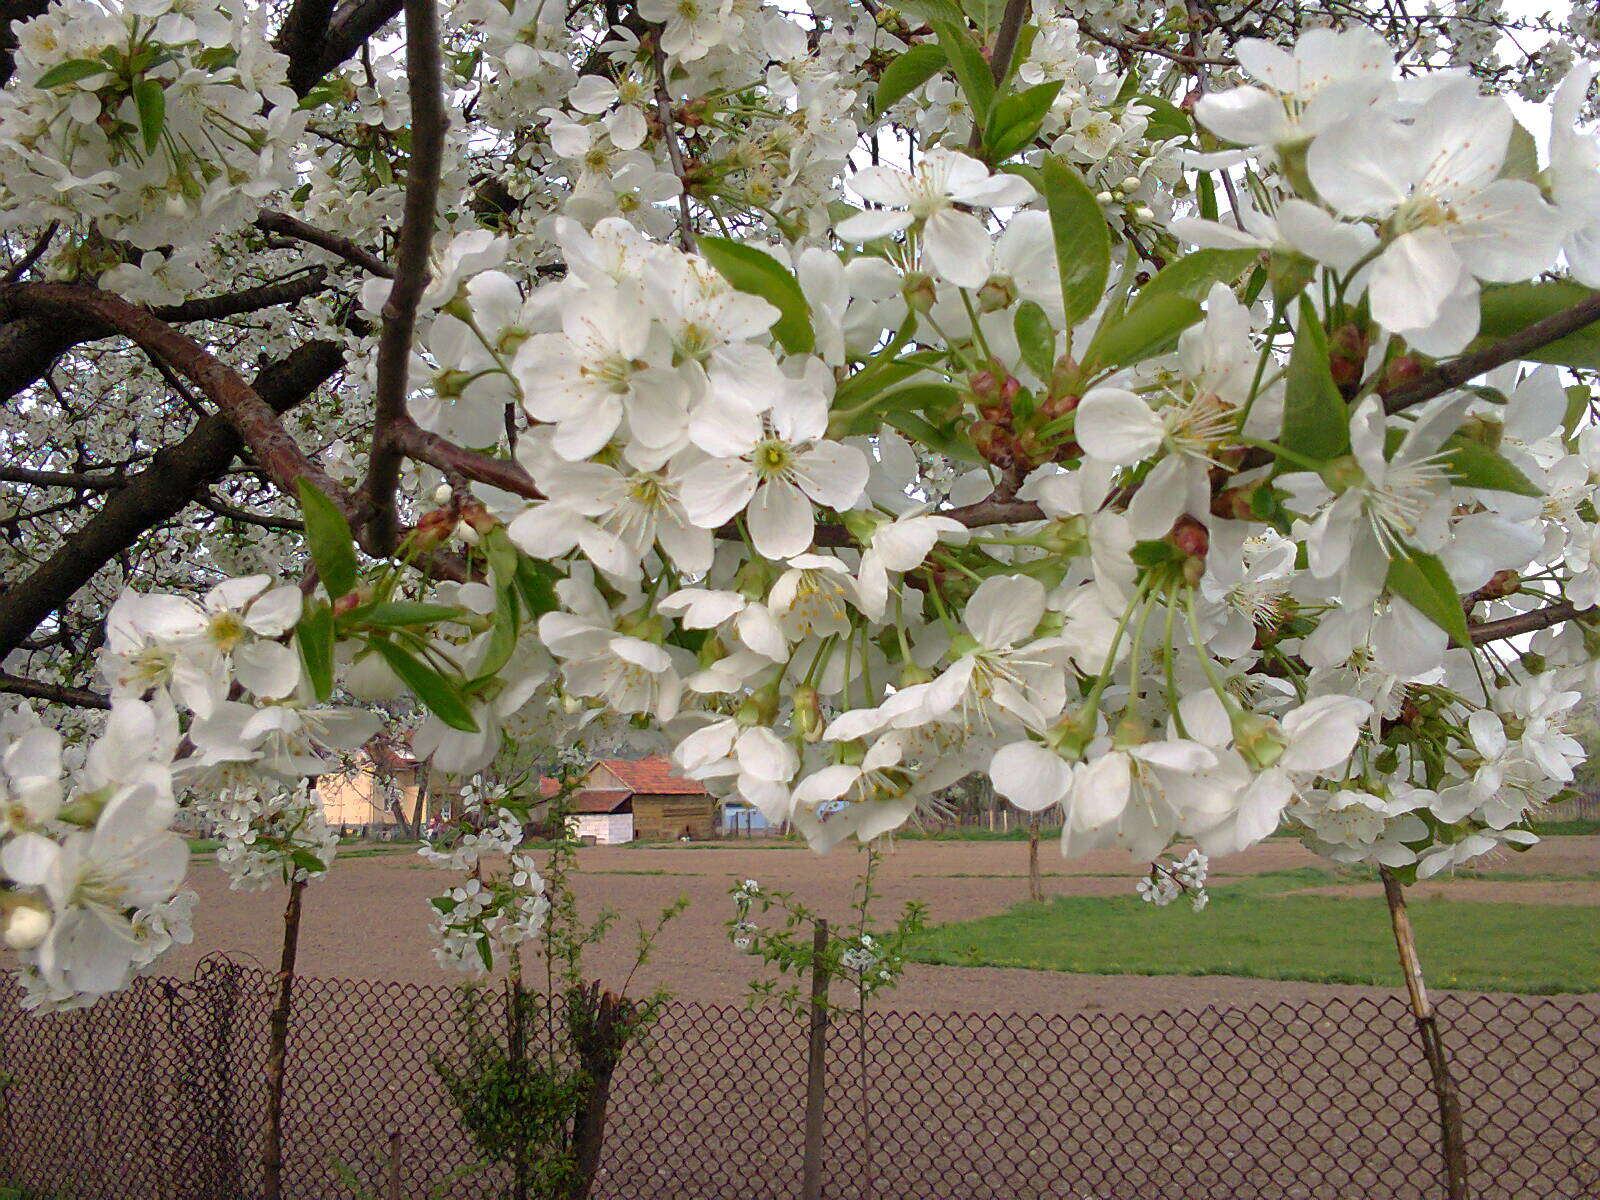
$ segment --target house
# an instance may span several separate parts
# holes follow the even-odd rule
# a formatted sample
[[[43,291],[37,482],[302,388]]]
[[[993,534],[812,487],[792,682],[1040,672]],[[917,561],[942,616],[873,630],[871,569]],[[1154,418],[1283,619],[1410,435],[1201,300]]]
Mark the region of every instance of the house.
[[[674,776],[667,759],[657,756],[639,760],[605,759],[592,764],[569,803],[575,833],[580,837],[594,837],[597,843],[610,844],[634,840],[671,841],[686,837],[705,840],[717,835],[717,802],[700,783]],[[541,793],[552,796],[558,788],[552,780],[540,780]]]
[[[320,775],[316,789],[322,801],[324,818],[331,827],[357,833],[415,837],[417,826],[430,816],[424,765],[412,757],[405,747],[376,741],[358,756],[345,772]]]
[[[607,789],[585,788],[575,794],[569,806],[569,820],[574,836],[584,840],[592,839],[597,844],[618,844],[632,841],[634,836],[634,819],[631,792],[625,789]]]

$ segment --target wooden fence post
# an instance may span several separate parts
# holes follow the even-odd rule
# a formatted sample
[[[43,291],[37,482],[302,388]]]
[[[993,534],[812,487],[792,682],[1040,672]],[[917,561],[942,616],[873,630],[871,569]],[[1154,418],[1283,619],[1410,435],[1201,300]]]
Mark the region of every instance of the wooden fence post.
[[[827,960],[828,924],[825,919],[817,919],[814,930],[807,1071],[802,1189],[801,1200],[821,1200],[826,1090],[826,1052],[827,1046],[829,971]]]
[[[1428,995],[1402,886],[1388,867],[1380,869],[1398,952],[1414,1018],[1429,1070],[1438,1108],[1441,1151],[1445,1168],[1446,1194],[1449,1200],[1470,1200],[1470,1188],[1459,1101],[1446,1054]]]

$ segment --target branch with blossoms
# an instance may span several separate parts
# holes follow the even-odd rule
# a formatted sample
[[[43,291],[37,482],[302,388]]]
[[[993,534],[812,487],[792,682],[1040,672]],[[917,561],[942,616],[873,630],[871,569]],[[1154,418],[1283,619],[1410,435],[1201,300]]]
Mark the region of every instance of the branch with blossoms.
[[[1287,825],[1318,853],[1419,878],[1536,838],[1534,815],[1570,778],[1581,751],[1568,726],[1592,675],[1600,567],[1589,481],[1600,463],[1585,381],[1595,369],[1599,147],[1581,122],[1592,72],[1580,65],[1554,91],[1544,140],[1468,76],[1435,76],[1421,118],[1407,61],[1363,20],[1267,43],[1197,4],[1150,14],[1148,43],[1101,15],[1114,56],[1066,18],[1026,6],[920,6],[915,26],[888,8],[637,4],[619,26],[597,5],[518,14],[424,1],[408,10],[406,64],[386,55],[304,87],[304,32],[383,7],[294,5],[292,62],[256,27],[206,10],[160,27],[108,17],[88,58],[66,58],[67,0],[21,38],[0,132],[53,131],[0,173],[0,205],[56,284],[14,284],[0,307],[30,322],[28,365],[50,324],[94,366],[95,391],[28,374],[30,409],[75,424],[147,389],[121,339],[159,361],[196,407],[217,406],[278,492],[185,469],[185,491],[245,519],[177,554],[128,529],[177,502],[146,484],[80,491],[119,517],[80,581],[105,636],[95,660],[110,746],[74,778],[31,727],[15,732],[56,788],[0,834],[0,864],[43,1004],[104,993],[140,964],[52,958],[86,914],[44,880],[94,840],[212,801],[235,774],[263,778],[271,805],[332,757],[371,706],[415,722],[412,749],[440,779],[472,776],[511,742],[554,745],[625,727],[719,796],[738,797],[825,850],[939,818],[947,788],[977,773],[1022,811],[1062,810],[1064,854],[1117,846],[1155,862],[1179,839],[1208,856],[1235,852]],[[228,366],[256,349],[337,338],[353,369],[335,394],[286,416]],[[141,462],[154,438],[105,433],[79,458],[20,424],[19,490]],[[205,277],[237,259],[282,302],[243,317]],[[458,946],[479,945],[502,900],[475,894],[455,925]],[[138,778],[101,777],[136,726],[156,752]],[[116,784],[142,820],[104,826],[79,801]],[[165,868],[135,888],[141,903],[93,917],[130,922],[172,882]],[[18,528],[43,529],[64,499],[47,492],[16,508]],[[73,579],[59,560],[84,542],[51,540],[46,578]],[[219,563],[270,568],[210,587]],[[179,333],[161,314],[187,305],[201,318]],[[272,585],[310,560],[303,590]]]

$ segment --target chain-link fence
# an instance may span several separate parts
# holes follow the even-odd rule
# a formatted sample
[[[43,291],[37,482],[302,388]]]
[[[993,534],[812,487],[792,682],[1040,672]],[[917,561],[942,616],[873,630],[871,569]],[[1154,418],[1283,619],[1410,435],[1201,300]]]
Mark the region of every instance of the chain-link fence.
[[[868,1016],[864,1033],[847,1014],[829,1032],[825,1196],[832,1200],[1379,1200],[1440,1196],[1436,1109],[1404,1000],[1333,999],[1127,1017],[885,1013]],[[0,1182],[74,1200],[239,1200],[259,1194],[271,974],[212,957],[186,982],[150,978],[86,1011],[43,1017],[20,1012],[9,984],[0,990]],[[430,1063],[461,1047],[459,988],[309,979],[296,983],[285,1103],[283,1192],[286,1197],[494,1197],[506,1181],[479,1164]],[[617,1076],[598,1196],[611,1200],[789,1200],[799,1191],[807,1043],[805,1020],[786,1011],[670,1002]],[[1474,1191],[1479,1200],[1600,1198],[1600,1008],[1591,999],[1447,997],[1438,1012],[1461,1091]]]

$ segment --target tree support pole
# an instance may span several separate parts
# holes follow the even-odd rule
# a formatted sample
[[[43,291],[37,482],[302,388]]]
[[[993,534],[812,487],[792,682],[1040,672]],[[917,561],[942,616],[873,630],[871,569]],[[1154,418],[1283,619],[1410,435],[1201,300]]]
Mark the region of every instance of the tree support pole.
[[[1471,1200],[1459,1099],[1433,1009],[1428,995],[1402,886],[1390,870],[1385,867],[1380,869],[1398,953],[1418,1034],[1427,1062],[1438,1107],[1441,1149],[1445,1171],[1446,1195],[1449,1200]]]

